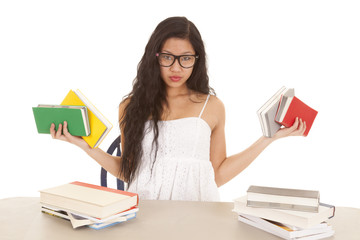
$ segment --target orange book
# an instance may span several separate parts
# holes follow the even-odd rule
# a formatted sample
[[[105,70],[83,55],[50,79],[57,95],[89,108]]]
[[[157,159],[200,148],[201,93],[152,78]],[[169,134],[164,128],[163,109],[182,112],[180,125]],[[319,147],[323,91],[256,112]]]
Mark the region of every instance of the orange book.
[[[306,122],[306,129],[303,136],[307,136],[310,130],[317,115],[318,111],[315,110],[307,105],[295,96],[282,96],[279,105],[275,118],[275,121],[285,126],[286,127],[290,127],[294,124],[296,117],[300,118]]]

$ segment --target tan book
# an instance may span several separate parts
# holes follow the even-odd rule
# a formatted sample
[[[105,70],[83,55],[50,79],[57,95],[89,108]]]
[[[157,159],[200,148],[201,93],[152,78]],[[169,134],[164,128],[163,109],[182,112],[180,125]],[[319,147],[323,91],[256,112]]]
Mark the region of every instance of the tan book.
[[[137,194],[110,188],[79,182],[70,183],[47,189],[40,191],[40,200],[41,204],[48,205],[76,213],[84,214],[98,218],[105,218],[115,214],[126,210],[138,205],[139,198]]]

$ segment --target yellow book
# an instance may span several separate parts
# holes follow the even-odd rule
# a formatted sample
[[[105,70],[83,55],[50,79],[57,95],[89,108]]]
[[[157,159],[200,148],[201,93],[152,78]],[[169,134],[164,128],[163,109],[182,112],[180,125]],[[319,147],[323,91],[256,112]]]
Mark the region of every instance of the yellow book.
[[[91,132],[89,136],[83,136],[82,138],[88,143],[91,148],[97,148],[112,128],[112,125],[88,99],[78,90],[70,90],[69,92],[60,105],[67,105],[86,106],[88,110],[88,115],[90,127]]]

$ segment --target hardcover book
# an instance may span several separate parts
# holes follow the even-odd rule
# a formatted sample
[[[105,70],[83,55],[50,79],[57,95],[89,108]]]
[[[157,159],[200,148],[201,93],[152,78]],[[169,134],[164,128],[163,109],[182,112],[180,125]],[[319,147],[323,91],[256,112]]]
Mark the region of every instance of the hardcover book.
[[[304,103],[300,99],[295,96],[285,96],[285,95],[281,98],[279,107],[275,117],[275,121],[287,127],[291,127],[294,123],[297,116],[306,122],[306,129],[303,136],[307,136],[311,128],[316,117],[318,112]]]
[[[106,218],[129,209],[138,205],[138,196],[137,194],[110,188],[79,182],[74,182],[47,189],[40,191],[40,201],[42,205],[49,205],[59,209],[77,214],[83,214],[98,218]]]
[[[336,207],[320,203],[319,209],[318,213],[287,210],[276,209],[268,208],[263,208],[247,207],[247,196],[244,196],[234,200],[234,207],[233,211],[240,215],[245,214],[254,216],[291,225],[301,228],[309,228],[319,224],[325,221],[334,216]]]
[[[71,106],[49,105],[40,105],[32,108],[37,128],[38,133],[43,133],[50,134],[50,127],[53,122],[56,129],[61,122],[68,121],[68,130],[72,135],[77,136],[88,136],[90,133],[89,121],[88,119],[87,108],[83,106]]]
[[[282,87],[257,111],[257,113],[262,129],[263,135],[267,137],[271,137],[280,129],[281,125],[280,123],[275,122],[275,116],[277,112],[281,97],[281,96],[285,95],[286,96],[294,96],[294,89],[289,89],[285,87]]]
[[[318,212],[319,206],[320,195],[319,191],[295,189],[279,188],[260,186],[253,186],[248,187],[247,194],[247,206],[252,207],[274,208],[279,209],[299,211]]]
[[[238,216],[238,220],[242,222],[262,230],[277,236],[284,239],[289,239],[289,240],[293,239],[302,240],[311,240],[322,239],[334,235],[334,231],[331,226],[326,223],[321,223],[312,227],[308,228],[300,228],[278,222],[272,221],[265,219],[249,215],[244,214]]]
[[[112,125],[96,107],[84,96],[80,90],[70,90],[69,92],[60,105],[69,105],[86,106],[88,110],[89,122],[91,131],[91,135],[82,138],[89,144],[89,146],[93,148],[97,148],[110,131],[112,129]]]
[[[72,224],[73,228],[81,227],[82,226],[86,226],[95,229],[100,229],[104,228],[135,218],[138,211],[137,206],[131,209],[111,216],[110,217],[101,219],[88,216],[81,214],[77,214],[66,211],[52,207],[43,205],[41,208],[42,212],[47,214],[53,216],[70,221]]]

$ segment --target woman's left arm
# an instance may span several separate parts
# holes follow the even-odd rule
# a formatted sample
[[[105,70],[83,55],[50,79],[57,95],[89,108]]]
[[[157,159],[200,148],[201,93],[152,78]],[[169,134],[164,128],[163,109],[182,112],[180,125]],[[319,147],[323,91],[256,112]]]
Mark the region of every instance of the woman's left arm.
[[[264,149],[277,139],[289,136],[303,136],[307,124],[297,117],[292,127],[286,128],[281,128],[271,139],[263,136],[261,137],[249,147],[240,153],[227,157],[226,153],[225,132],[225,110],[222,103],[217,105],[217,111],[215,111],[217,115],[217,122],[212,131],[210,150],[210,160],[213,166],[215,175],[215,181],[218,187],[222,186],[240,173],[249,166]]]

